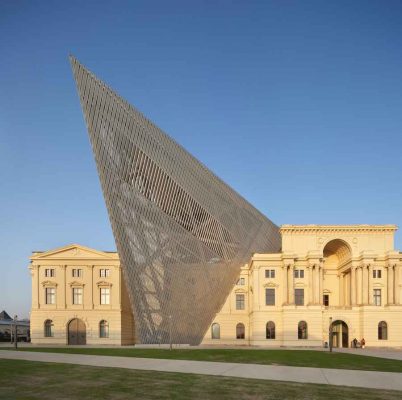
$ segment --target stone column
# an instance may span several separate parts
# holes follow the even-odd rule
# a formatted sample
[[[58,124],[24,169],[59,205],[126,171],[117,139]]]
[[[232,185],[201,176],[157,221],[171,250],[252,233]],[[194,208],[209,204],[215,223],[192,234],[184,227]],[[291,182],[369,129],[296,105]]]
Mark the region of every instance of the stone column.
[[[323,304],[323,266],[321,262],[319,265],[319,295],[318,304]]]
[[[373,304],[373,266],[374,265],[370,264],[368,266],[368,304],[371,305]]]
[[[401,281],[401,266],[397,264],[395,265],[394,278],[394,286],[395,300],[395,304],[401,304],[400,292],[401,290],[399,286],[399,285]]]
[[[288,293],[288,265],[283,265],[282,269],[284,286],[283,287],[283,305],[285,305],[289,304]]]
[[[89,307],[90,309],[94,309],[94,267],[96,266],[92,265],[88,265],[87,268],[88,273],[91,274],[90,284],[88,284],[89,291],[89,295],[88,296],[90,300]]]
[[[356,286],[357,294],[357,303],[358,305],[362,305],[363,303],[363,271],[361,266],[358,266],[357,269],[357,288]]]
[[[289,278],[290,276],[289,283],[289,302],[290,304],[294,304],[294,266],[293,264],[289,266]]]
[[[361,265],[362,271],[362,301],[363,305],[367,305],[368,303],[368,269],[367,265],[363,264]]]
[[[387,296],[388,300],[387,302],[392,305],[395,304],[394,297],[394,265],[390,264],[386,267],[387,273]]]
[[[353,266],[351,268],[351,278],[350,285],[351,301],[351,305],[354,306],[356,305],[356,271],[357,267]]]
[[[307,266],[308,281],[307,298],[307,304],[313,304],[313,264],[312,266],[311,264]]]
[[[58,309],[60,305],[60,308],[65,309],[67,308],[67,292],[69,289],[67,286],[67,282],[66,275],[67,265],[61,265],[60,267],[60,271],[62,275],[62,279],[59,287],[56,291],[56,303]]]
[[[318,298],[320,291],[320,274],[318,268],[318,264],[315,264],[314,266],[313,275],[314,287],[313,296],[314,300],[314,304],[318,304],[319,300]]]
[[[341,272],[339,275],[339,306],[343,306],[345,305],[344,294],[344,274]]]

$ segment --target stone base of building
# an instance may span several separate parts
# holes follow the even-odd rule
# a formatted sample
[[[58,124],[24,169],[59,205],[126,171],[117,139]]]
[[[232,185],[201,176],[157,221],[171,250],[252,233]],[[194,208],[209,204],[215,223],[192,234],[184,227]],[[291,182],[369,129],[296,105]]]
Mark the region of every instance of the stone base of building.
[[[319,306],[286,306],[276,310],[268,311],[254,311],[249,316],[238,314],[219,314],[214,322],[219,324],[220,330],[220,339],[212,339],[211,329],[207,332],[203,341],[202,345],[231,346],[293,347],[323,347],[329,344],[330,323],[332,325],[333,347],[352,347],[354,338],[359,342],[364,338],[367,347],[402,347],[402,306],[398,305],[376,306],[370,305],[344,308],[326,308]],[[241,339],[236,339],[236,328],[239,323],[243,324],[245,328],[245,338]],[[385,322],[386,329],[381,333],[383,338],[379,340],[379,326],[380,322]],[[267,325],[271,320],[275,325],[275,332],[267,332]],[[307,329],[304,333],[299,332],[299,325],[303,320],[306,324]],[[266,338],[271,336],[275,338]]]

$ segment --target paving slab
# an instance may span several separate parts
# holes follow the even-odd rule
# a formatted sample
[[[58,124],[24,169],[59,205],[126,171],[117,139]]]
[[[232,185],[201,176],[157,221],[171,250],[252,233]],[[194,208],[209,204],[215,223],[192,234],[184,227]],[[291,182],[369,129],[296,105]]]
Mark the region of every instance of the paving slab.
[[[348,386],[402,391],[402,373],[318,368],[282,366],[216,362],[180,360],[174,360],[128,357],[70,354],[0,350],[0,358],[7,359],[70,364],[112,368],[122,368],[138,370],[148,370],[164,372],[190,373],[197,374],[267,380],[299,382],[304,383],[327,384],[342,386]]]

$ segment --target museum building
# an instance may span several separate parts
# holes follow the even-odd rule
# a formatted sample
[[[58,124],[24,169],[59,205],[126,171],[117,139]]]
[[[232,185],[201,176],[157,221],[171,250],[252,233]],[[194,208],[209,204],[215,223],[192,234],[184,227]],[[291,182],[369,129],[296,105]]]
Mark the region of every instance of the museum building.
[[[321,347],[328,343],[330,328],[332,328],[334,347],[349,347],[353,339],[365,339],[367,346],[402,347],[402,253],[394,249],[394,235],[397,227],[393,225],[303,225],[283,225],[280,229],[282,244],[281,251],[274,253],[254,253],[248,263],[244,265],[223,306],[213,319],[201,343],[208,345],[240,345]],[[136,343],[133,315],[118,255],[114,252],[104,252],[77,245],[41,252],[32,252],[30,267],[32,284],[31,339],[33,344],[106,344],[123,345]]]

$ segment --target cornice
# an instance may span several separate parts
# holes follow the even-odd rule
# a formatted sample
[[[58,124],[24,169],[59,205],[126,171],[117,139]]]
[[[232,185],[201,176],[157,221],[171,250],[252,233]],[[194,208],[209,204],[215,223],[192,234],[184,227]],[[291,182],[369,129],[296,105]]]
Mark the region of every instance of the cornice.
[[[56,282],[48,280],[41,282],[42,286],[47,287],[56,287],[59,285]]]
[[[382,233],[387,232],[391,233],[396,231],[398,229],[397,225],[282,225],[280,229],[281,234],[287,233],[302,234],[310,234],[313,232],[318,232],[327,234],[343,232],[352,233]]]

